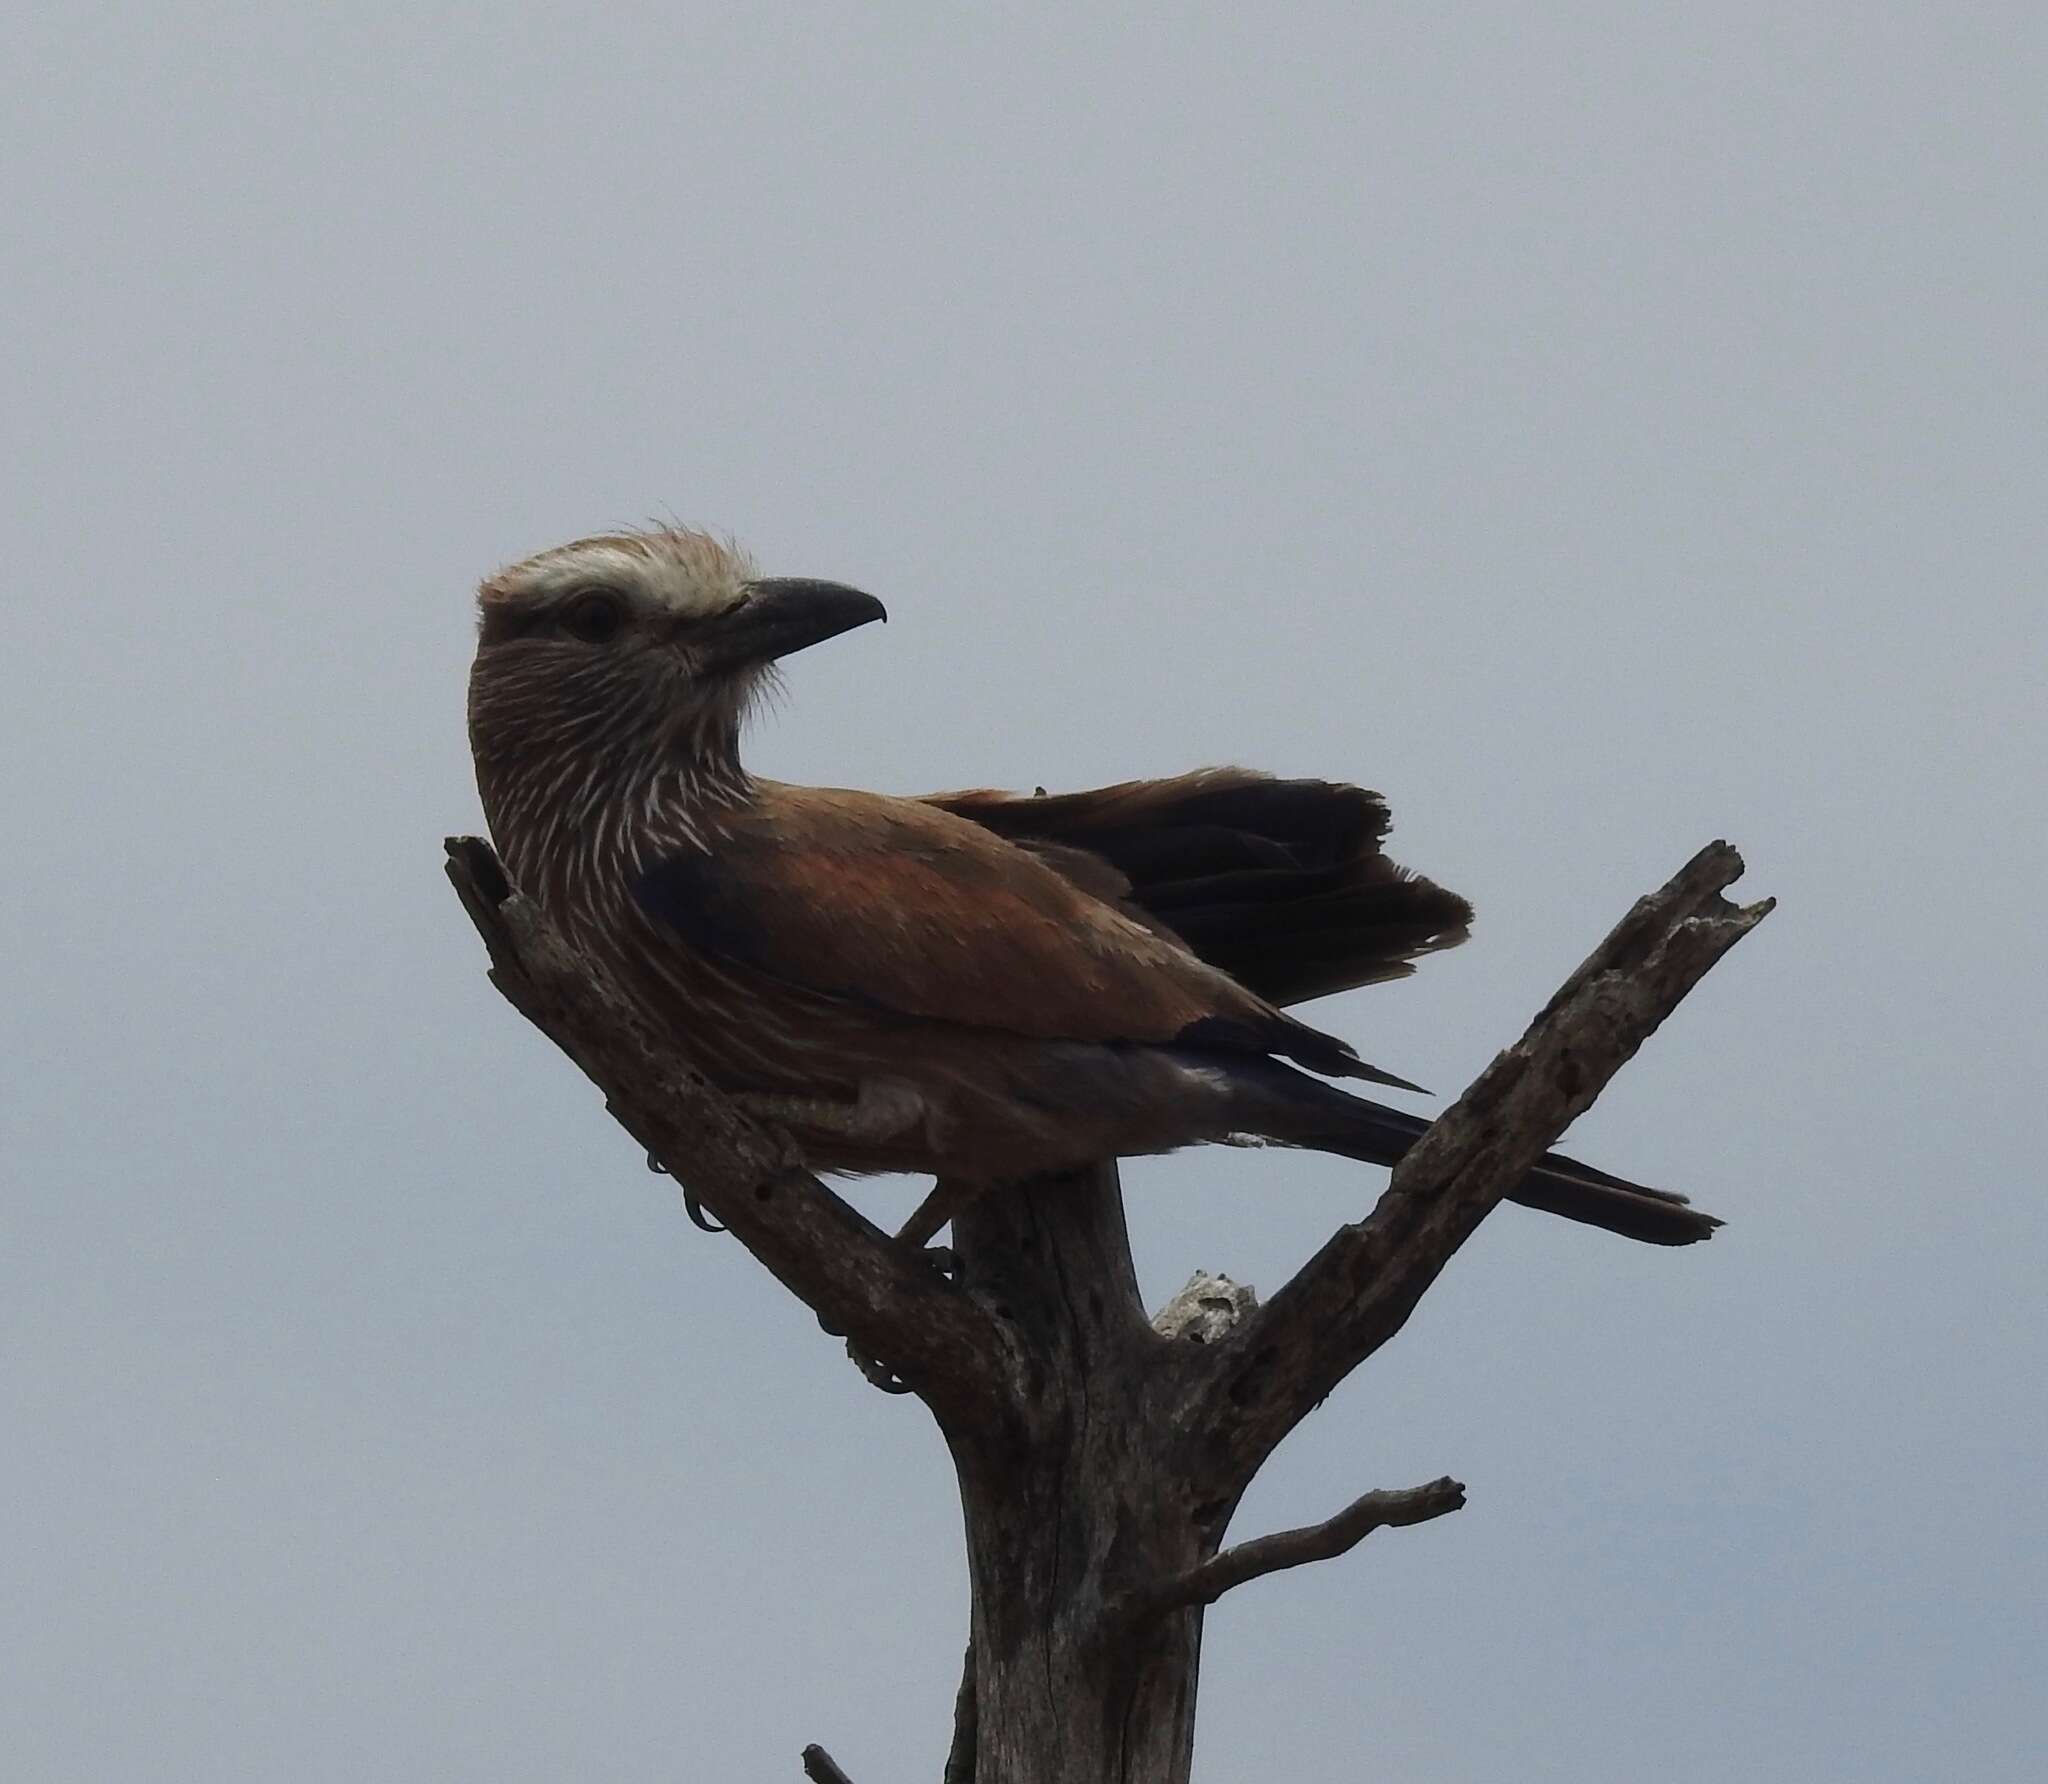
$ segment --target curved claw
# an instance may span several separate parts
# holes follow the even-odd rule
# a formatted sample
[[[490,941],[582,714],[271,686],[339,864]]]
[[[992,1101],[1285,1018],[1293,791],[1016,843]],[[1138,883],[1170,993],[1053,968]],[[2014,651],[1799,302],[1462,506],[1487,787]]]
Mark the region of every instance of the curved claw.
[[[681,1194],[685,1211],[692,1224],[702,1231],[712,1234],[722,1234],[729,1230],[705,1212],[700,1201],[692,1191],[684,1187]]]
[[[847,1354],[867,1381],[882,1392],[893,1395],[906,1395],[913,1391],[911,1387],[879,1360],[862,1351],[850,1341],[846,1345]]]

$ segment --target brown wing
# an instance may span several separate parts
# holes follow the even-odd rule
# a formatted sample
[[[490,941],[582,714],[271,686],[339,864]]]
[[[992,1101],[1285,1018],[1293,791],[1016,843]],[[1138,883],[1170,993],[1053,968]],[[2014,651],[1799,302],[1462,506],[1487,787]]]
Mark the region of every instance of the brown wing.
[[[1361,1063],[1346,1044],[1288,1017],[1168,937],[1127,917],[1031,852],[923,801],[768,784],[709,853],[687,851],[652,865],[637,888],[642,905],[691,946],[809,992],[897,1017],[1055,1040],[1103,1043],[1166,1043],[1284,1055],[1325,1073],[1403,1083]]]
[[[1031,797],[981,790],[930,795],[929,802],[1043,853],[1061,871],[1074,871],[1084,887],[1118,899],[1129,914],[1184,941],[1197,955],[1277,1006],[1408,974],[1416,957],[1464,941],[1472,912],[1465,899],[1390,862],[1380,851],[1390,818],[1379,794],[1321,780],[1279,780],[1243,769],[1224,768],[1070,794]]]

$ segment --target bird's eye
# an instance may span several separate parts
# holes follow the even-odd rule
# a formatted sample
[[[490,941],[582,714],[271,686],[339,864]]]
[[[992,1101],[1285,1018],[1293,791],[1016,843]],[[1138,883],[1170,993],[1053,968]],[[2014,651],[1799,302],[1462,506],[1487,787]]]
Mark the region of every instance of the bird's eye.
[[[606,589],[584,591],[570,601],[560,614],[560,625],[572,636],[586,643],[603,643],[615,636],[623,626],[625,615],[623,604],[617,595]]]

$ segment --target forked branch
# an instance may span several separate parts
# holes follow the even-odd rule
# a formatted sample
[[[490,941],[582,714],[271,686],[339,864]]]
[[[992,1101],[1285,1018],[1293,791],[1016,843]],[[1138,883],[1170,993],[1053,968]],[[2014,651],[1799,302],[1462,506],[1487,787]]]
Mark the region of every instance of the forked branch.
[[[1725,952],[1770,912],[1771,900],[1739,908],[1720,896],[1744,871],[1740,855],[1724,841],[1706,847],[1664,887],[1642,899],[1548,1003],[1519,1042],[1502,1052],[1402,1160],[1369,1217],[1341,1229],[1218,1355],[1219,1368],[1209,1396],[1211,1413],[1229,1432],[1230,1461],[1241,1481],[1349,1372],[1395,1334],[1453,1254]]]
[[[599,968],[567,945],[538,905],[512,888],[491,846],[474,837],[448,839],[448,874],[490,952],[492,984],[598,1084],[615,1119],[787,1287],[864,1353],[885,1363],[949,1424],[984,1430],[1010,1417],[1010,1402],[994,1369],[1003,1345],[992,1320],[915,1251],[898,1245],[805,1170],[788,1141],[758,1126],[672,1052],[665,1040],[610,983]]]

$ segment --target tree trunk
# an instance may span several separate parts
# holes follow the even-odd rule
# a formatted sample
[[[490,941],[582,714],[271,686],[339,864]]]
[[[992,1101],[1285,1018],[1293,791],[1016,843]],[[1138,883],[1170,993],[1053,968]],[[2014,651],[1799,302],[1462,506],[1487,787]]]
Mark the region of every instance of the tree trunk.
[[[1211,1470],[1193,1450],[1186,1413],[1203,1371],[1191,1367],[1200,1347],[1166,1342],[1152,1330],[1138,1295],[1116,1170],[1112,1167],[1033,1183],[1028,1193],[990,1193],[954,1219],[960,1283],[1018,1335],[1014,1356],[1025,1428],[994,1448],[979,1434],[949,1435],[961,1482],[971,1580],[976,1784],[1185,1784],[1190,1772],[1202,1617],[1199,1607],[1149,1616],[1134,1607],[1146,1588],[1183,1575],[1214,1552],[1235,1497],[1201,1491]]]

